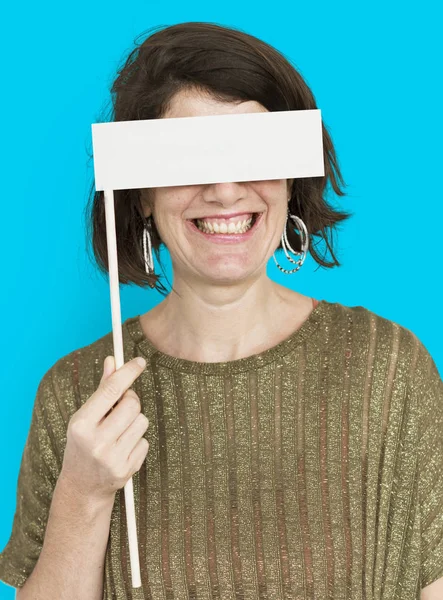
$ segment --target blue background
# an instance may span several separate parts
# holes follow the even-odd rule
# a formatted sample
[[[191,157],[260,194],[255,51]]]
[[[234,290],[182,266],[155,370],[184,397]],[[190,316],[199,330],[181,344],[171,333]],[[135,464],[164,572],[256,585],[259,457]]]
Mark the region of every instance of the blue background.
[[[341,268],[315,270],[317,265],[309,256],[299,272],[289,277],[278,271],[271,257],[267,269],[272,278],[305,294],[349,305],[361,305],[412,330],[422,340],[443,373],[441,298],[442,151],[438,144],[443,138],[441,119],[440,16],[436,3],[373,2],[357,6],[356,2],[273,2],[267,5],[254,2],[184,3],[170,0],[162,8],[160,3],[77,0],[76,5],[26,1],[6,10],[0,31],[2,92],[1,97],[2,233],[0,237],[3,278],[1,300],[4,319],[1,349],[2,415],[0,422],[0,454],[2,461],[0,548],[5,546],[11,532],[18,472],[37,386],[44,373],[63,355],[94,341],[112,329],[108,282],[96,272],[86,253],[84,209],[93,172],[88,155],[91,148],[91,126],[109,98],[109,89],[118,65],[133,47],[134,38],[150,27],[188,21],[208,21],[239,28],[275,46],[293,62],[312,89],[334,143],[349,195],[333,202],[340,207],[355,213],[335,237]],[[121,291],[122,319],[145,312],[163,298],[155,292],[122,286]],[[0,583],[0,599],[13,599],[15,590]],[[169,281],[173,281],[167,253],[163,253]]]

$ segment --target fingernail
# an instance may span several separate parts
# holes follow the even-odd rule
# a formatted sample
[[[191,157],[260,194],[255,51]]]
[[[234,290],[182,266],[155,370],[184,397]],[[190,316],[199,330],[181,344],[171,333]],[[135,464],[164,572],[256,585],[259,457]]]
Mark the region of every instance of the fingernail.
[[[146,366],[146,362],[144,358],[140,357],[137,357],[135,360],[139,366],[144,368]]]

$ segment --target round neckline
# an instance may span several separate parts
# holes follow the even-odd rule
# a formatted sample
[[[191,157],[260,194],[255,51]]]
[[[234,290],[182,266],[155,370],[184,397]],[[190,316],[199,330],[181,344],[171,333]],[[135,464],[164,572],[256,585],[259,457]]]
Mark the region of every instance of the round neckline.
[[[320,300],[317,305],[311,312],[306,320],[294,331],[288,337],[277,344],[261,352],[245,357],[229,361],[217,362],[200,362],[172,356],[157,349],[145,335],[140,322],[140,314],[125,320],[123,326],[136,346],[137,352],[149,362],[153,360],[158,364],[174,369],[190,373],[216,374],[246,371],[252,368],[263,366],[286,354],[305,340],[317,329],[319,324],[324,321],[329,312],[330,303],[325,300]]]

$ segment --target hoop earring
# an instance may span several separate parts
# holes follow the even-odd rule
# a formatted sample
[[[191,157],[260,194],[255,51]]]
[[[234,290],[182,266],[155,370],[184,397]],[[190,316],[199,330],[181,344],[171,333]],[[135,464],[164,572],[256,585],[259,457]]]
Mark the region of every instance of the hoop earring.
[[[152,245],[150,233],[147,227],[151,228],[151,221],[149,220],[147,221],[148,227],[144,226],[142,237],[145,269],[148,274],[154,274],[154,265],[152,251]],[[150,217],[147,218],[150,219]]]
[[[279,270],[287,274],[291,274],[299,270],[303,264],[306,257],[309,246],[309,235],[306,226],[301,218],[290,213],[288,208],[288,212],[284,229],[281,238],[281,242],[285,255],[290,262],[299,266],[291,270],[287,270],[280,266],[275,256],[275,252],[273,255],[274,261]],[[295,250],[291,247],[287,237],[286,229],[287,227],[289,218],[293,221],[302,234],[302,248],[301,252]],[[299,260],[295,260],[288,255],[288,248],[292,253],[300,256]]]

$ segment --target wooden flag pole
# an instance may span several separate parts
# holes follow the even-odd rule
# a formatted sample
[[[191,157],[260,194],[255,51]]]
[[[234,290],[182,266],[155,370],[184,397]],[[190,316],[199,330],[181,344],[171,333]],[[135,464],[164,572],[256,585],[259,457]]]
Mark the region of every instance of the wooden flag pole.
[[[118,369],[124,365],[123,339],[122,331],[120,297],[119,288],[118,265],[115,222],[114,201],[114,192],[110,189],[104,190],[107,245],[110,285],[110,293],[112,322],[113,342],[115,362],[115,368]],[[133,485],[132,476],[124,486],[125,503],[129,548],[132,583],[133,588],[137,588],[141,587],[141,581],[135,509]]]

